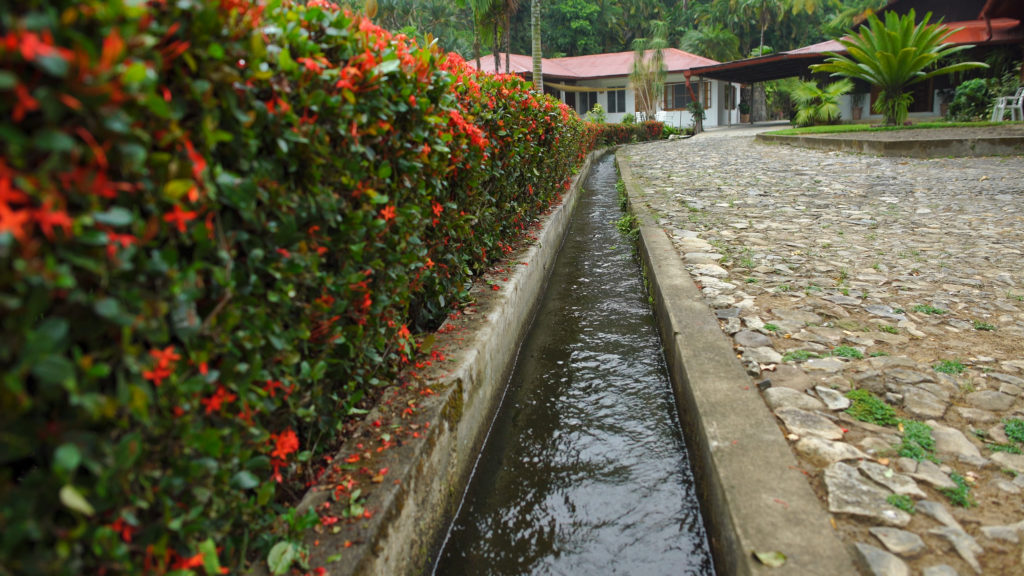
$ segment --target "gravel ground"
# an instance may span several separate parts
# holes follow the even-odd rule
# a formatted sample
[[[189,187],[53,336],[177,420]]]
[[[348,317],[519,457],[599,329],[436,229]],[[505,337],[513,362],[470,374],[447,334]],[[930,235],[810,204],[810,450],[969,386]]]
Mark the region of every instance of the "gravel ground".
[[[1024,391],[1024,157],[916,159],[876,157],[755,143],[753,135],[764,127],[709,131],[690,139],[631,146],[618,152],[629,159],[647,203],[678,250],[680,258],[735,345],[737,357],[763,395],[843,539],[856,550],[870,574],[1018,574],[1024,561],[1024,443]],[[971,138],[973,128],[884,133],[889,138]],[[850,391],[860,395],[867,423],[848,414]]]

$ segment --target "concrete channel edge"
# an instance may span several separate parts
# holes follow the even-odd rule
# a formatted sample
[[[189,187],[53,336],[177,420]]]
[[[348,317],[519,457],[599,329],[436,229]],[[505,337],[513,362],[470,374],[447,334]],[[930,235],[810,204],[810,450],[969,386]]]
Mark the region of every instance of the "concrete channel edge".
[[[767,133],[762,133],[755,136],[758,141],[822,150],[834,150],[883,156],[892,156],[922,158],[962,157],[1016,155],[1024,153],[1024,138],[1012,136],[999,136],[953,139],[925,140],[887,140],[861,139],[848,135],[843,136],[783,135]]]
[[[365,499],[361,504],[370,517],[316,528],[305,540],[310,552],[307,563],[310,568],[324,567],[330,576],[371,575],[415,575],[428,573],[456,512],[514,366],[521,342],[531,323],[580,196],[582,186],[594,163],[610,150],[591,152],[574,178],[560,205],[543,218],[534,242],[515,257],[504,273],[491,280],[500,290],[492,290],[488,283],[478,282],[471,291],[478,298],[474,314],[448,320],[434,337],[433,348],[450,350],[447,360],[419,370],[419,380],[433,392],[428,395],[410,393],[415,400],[414,415],[401,421],[405,432],[416,431],[387,451],[375,452],[388,408],[372,409],[333,458],[338,463],[353,455],[360,455],[358,479]],[[333,486],[315,485],[309,489],[296,509],[301,514],[312,508],[339,515],[338,509],[330,510]],[[267,563],[260,560],[249,573],[258,576],[269,575]],[[405,403],[410,394],[394,396]]]
[[[643,196],[627,159],[618,154],[617,161],[628,196],[630,209],[640,223],[640,256],[652,299],[693,469],[717,574],[731,575],[858,575],[850,550],[839,540],[829,516],[817,499],[758,390],[735,357],[732,347],[684,266],[675,247],[641,200]],[[753,553],[782,552],[787,561],[775,569],[759,563]]]

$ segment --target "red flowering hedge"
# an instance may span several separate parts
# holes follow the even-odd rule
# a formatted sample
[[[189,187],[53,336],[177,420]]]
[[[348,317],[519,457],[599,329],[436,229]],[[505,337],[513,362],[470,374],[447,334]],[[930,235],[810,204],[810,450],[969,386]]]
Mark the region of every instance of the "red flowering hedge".
[[[664,123],[657,121],[646,121],[641,123],[623,124],[601,124],[595,125],[597,141],[603,145],[613,145],[656,140],[663,138]]]
[[[24,0],[0,13],[0,341],[0,572],[16,574],[215,574],[243,565],[306,524],[285,506],[303,490],[301,469],[333,445],[343,424],[374,389],[390,383],[415,352],[413,333],[436,327],[473,278],[556,198],[596,134],[560,104],[531,95],[520,79],[474,74],[460,60],[381,30],[365,19],[339,12],[320,0],[303,6],[276,0],[263,9],[243,0]]]

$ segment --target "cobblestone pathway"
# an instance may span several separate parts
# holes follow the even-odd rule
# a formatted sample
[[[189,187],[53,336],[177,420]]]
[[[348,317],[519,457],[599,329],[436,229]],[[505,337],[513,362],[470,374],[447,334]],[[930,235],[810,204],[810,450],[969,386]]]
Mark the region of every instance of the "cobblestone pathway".
[[[1024,568],[1024,317],[1024,157],[1000,157],[923,160],[871,157],[755,143],[751,130],[723,130],[680,141],[654,143],[620,150],[631,162],[647,203],[678,249],[680,257],[734,343],[735,350],[796,453],[824,507],[830,510],[841,535],[876,574],[1020,574]],[[860,398],[854,407],[867,422],[852,417],[850,396]]]

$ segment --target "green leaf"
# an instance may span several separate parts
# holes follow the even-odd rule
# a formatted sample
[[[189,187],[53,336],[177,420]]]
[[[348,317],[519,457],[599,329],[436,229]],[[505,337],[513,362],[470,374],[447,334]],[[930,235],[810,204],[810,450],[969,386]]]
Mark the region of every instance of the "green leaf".
[[[38,354],[40,355],[57,351],[62,347],[69,330],[69,324],[67,320],[62,318],[48,318],[41,323],[35,330],[29,338],[28,344],[26,348],[26,355],[32,356]]]
[[[283,48],[279,53],[278,64],[279,69],[283,71],[294,71],[298,69],[298,65],[292,58],[290,52],[287,48]]]
[[[763,552],[755,552],[753,554],[756,559],[764,565],[769,567],[776,568],[783,566],[786,562],[788,558],[782,553],[777,551]]]
[[[134,218],[134,214],[128,209],[118,206],[113,206],[103,212],[95,212],[92,216],[95,221],[101,224],[118,227],[130,225]]]
[[[126,69],[122,75],[122,81],[126,84],[135,84],[140,83],[145,80],[148,72],[146,65],[142,62],[135,62]]]
[[[62,78],[66,76],[69,68],[68,63],[61,56],[39,56],[33,61],[37,66],[50,75],[55,77]]]
[[[59,495],[59,499],[62,504],[73,511],[78,512],[86,516],[92,516],[96,513],[92,506],[73,485],[67,484],[60,489]]]
[[[13,90],[18,84],[17,76],[9,71],[0,71],[0,90],[6,91]]]
[[[64,385],[68,383],[74,383],[75,379],[75,369],[74,365],[70,360],[63,356],[58,354],[51,354],[44,357],[33,364],[31,371],[32,375],[39,379],[42,383],[47,384]]]
[[[267,560],[268,566],[274,576],[281,576],[287,573],[293,563],[298,555],[298,549],[292,542],[282,541],[274,545],[269,554]]]
[[[257,504],[262,507],[266,505],[273,497],[276,490],[274,482],[266,482],[259,490],[257,494]]]
[[[123,313],[120,303],[115,299],[107,297],[97,300],[94,305],[94,311],[100,316],[109,320],[116,320]]]
[[[78,447],[75,444],[67,443],[61,445],[55,450],[53,464],[55,469],[63,472],[68,475],[77,469],[82,460],[82,456]]]
[[[204,568],[207,575],[216,575],[221,573],[221,564],[220,566],[216,545],[212,539],[209,538],[199,544],[198,550],[202,555]]]
[[[253,473],[246,470],[244,470],[235,474],[230,481],[231,486],[238,489],[245,490],[254,488],[260,484],[259,480]]]

